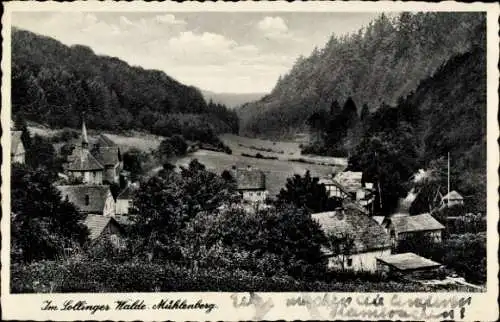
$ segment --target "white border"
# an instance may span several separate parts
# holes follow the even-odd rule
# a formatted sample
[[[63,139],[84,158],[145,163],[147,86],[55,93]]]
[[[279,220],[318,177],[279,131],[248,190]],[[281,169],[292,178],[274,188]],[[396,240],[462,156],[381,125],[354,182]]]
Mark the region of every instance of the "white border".
[[[487,11],[487,83],[488,87],[487,98],[487,167],[488,183],[487,187],[488,239],[487,251],[488,263],[487,292],[467,294],[463,293],[402,293],[397,295],[403,298],[413,298],[417,297],[439,299],[466,296],[472,296],[472,305],[467,308],[465,320],[496,320],[499,314],[497,301],[498,293],[498,235],[497,231],[498,217],[498,199],[497,188],[499,184],[497,170],[499,163],[499,150],[496,141],[499,136],[497,117],[498,97],[497,92],[499,75],[497,66],[499,54],[498,25],[499,5],[478,3],[467,4],[447,1],[439,3],[401,2],[353,2],[272,2],[206,3],[190,2],[186,3],[166,2],[161,3],[127,2],[78,2],[68,3],[46,2],[9,2],[4,5],[5,10],[2,20],[3,51],[2,62],[2,107],[10,107],[10,54],[11,12],[16,11],[86,11],[151,12],[155,11],[184,12],[218,12],[222,11],[247,12],[323,12],[327,11],[346,12],[435,11]],[[117,293],[95,294],[9,294],[10,196],[10,167],[8,163],[10,159],[10,108],[2,108],[1,113],[2,128],[4,134],[1,139],[3,149],[2,178],[2,251],[1,290],[2,318],[9,319],[54,320],[195,320],[245,320],[259,318],[254,307],[235,309],[232,304],[231,293]],[[49,312],[39,310],[43,300],[50,299],[57,303],[70,299],[79,300],[86,300],[90,303],[105,303],[112,304],[115,299],[143,299],[152,304],[165,297],[190,299],[216,303],[218,308],[208,314],[200,310],[192,311],[112,311],[102,312],[91,315],[86,312]],[[258,293],[265,299],[271,298],[274,306],[263,318],[267,320],[286,319],[309,319],[313,317],[309,311],[303,307],[286,307],[286,298],[300,293]],[[363,296],[363,293],[335,293],[337,297],[348,296]],[[321,311],[322,316],[313,316],[319,319],[329,319],[325,311]],[[384,293],[387,304],[394,293]],[[455,320],[460,320],[460,316],[455,316]]]

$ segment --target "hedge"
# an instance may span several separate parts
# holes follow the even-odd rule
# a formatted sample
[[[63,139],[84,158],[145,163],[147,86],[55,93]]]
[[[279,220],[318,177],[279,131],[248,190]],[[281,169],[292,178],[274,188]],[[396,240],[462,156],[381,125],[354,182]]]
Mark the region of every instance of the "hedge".
[[[26,265],[14,263],[11,267],[11,293],[46,293],[53,292],[57,293],[72,292],[170,292],[193,291],[246,292],[252,291],[267,292],[290,292],[294,291],[315,292],[327,291],[344,292],[372,292],[376,291],[395,292],[423,292],[433,290],[428,287],[416,283],[392,281],[377,281],[360,277],[347,278],[343,276],[337,280],[326,281],[299,281],[289,277],[273,277],[253,276],[245,271],[203,270],[195,271],[170,264],[156,264],[137,262],[116,263],[105,260],[100,261],[68,261],[64,262],[46,261],[38,262]]]

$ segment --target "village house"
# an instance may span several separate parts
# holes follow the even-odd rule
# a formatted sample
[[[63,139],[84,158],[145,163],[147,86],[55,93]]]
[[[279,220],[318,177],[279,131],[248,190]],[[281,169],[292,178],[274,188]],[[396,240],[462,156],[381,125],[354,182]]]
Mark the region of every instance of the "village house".
[[[345,270],[371,272],[377,271],[377,258],[391,254],[391,244],[389,236],[383,228],[369,216],[351,204],[347,204],[342,208],[335,211],[312,214],[313,220],[317,221],[326,235],[334,235],[341,243],[335,241],[336,249],[323,248],[323,254],[329,258],[328,267],[334,270]]]
[[[60,192],[63,200],[67,200],[75,205],[79,212],[87,214],[91,213],[106,216],[115,216],[115,202],[111,193],[109,186],[105,185],[82,185],[61,185],[56,187]]]
[[[129,211],[133,204],[133,198],[135,193],[135,189],[132,184],[128,184],[118,195],[116,199],[116,214],[124,215],[128,215]]]
[[[442,208],[465,205],[464,204],[464,199],[457,191],[453,190],[441,198],[441,202],[440,207]]]
[[[91,143],[87,134],[85,122],[83,120],[82,125],[81,141],[74,147],[72,152],[67,158],[67,162],[63,166],[66,174],[71,178],[80,180],[84,183],[93,184],[102,184],[103,182],[114,183],[118,183],[120,174],[123,166],[119,147],[110,139],[106,135],[101,134]]]
[[[367,209],[371,209],[374,200],[373,185],[372,183],[365,183],[363,186],[362,179],[362,172],[354,172],[348,171],[346,172],[340,172],[336,174],[334,178],[321,178],[318,183],[324,185],[329,196],[339,198],[343,200],[348,200],[357,202],[360,205]]]
[[[22,131],[12,131],[11,134],[11,162],[13,163],[17,163],[24,164],[25,162],[25,148],[23,144],[21,139],[22,133]]]
[[[237,191],[241,194],[244,201],[251,203],[264,203],[268,196],[268,192],[266,189],[266,177],[263,171],[254,168],[250,167],[244,168],[240,168],[235,170],[235,177],[237,185]]]
[[[92,147],[91,152],[94,156],[104,167],[103,181],[111,183],[119,183],[120,173],[123,168],[123,163],[121,159],[121,153],[119,147],[110,138],[103,134],[100,134],[95,142]]]
[[[445,227],[428,213],[412,216],[408,214],[397,214],[386,217],[382,223],[382,225],[390,235],[393,246],[397,246],[401,241],[412,238],[428,238],[435,242],[441,242],[442,238],[442,233]]]
[[[108,241],[112,243],[115,247],[120,248],[124,247],[124,231],[120,224],[112,217],[105,216],[93,214],[89,214],[83,222],[89,231],[89,237],[91,245],[94,245],[100,242]]]
[[[81,146],[76,146],[68,157],[67,162],[63,166],[65,172],[70,178],[79,180],[83,183],[90,184],[102,184],[103,180],[104,166],[89,152],[89,143],[86,129],[85,122],[82,123]]]
[[[378,271],[393,275],[403,275],[407,277],[422,279],[438,277],[440,268],[442,268],[442,264],[420,256],[413,253],[402,253],[400,254],[396,254],[384,256],[377,258]]]

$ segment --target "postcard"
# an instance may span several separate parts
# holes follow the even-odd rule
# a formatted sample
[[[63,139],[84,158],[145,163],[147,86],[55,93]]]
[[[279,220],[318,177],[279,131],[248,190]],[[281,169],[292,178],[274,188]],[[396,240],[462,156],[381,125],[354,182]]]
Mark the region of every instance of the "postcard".
[[[101,320],[173,320],[177,321],[256,320],[420,320],[493,321],[498,319],[498,166],[499,6],[480,3],[366,2],[190,2],[6,2],[2,22],[2,199],[1,302],[3,319],[44,321]]]

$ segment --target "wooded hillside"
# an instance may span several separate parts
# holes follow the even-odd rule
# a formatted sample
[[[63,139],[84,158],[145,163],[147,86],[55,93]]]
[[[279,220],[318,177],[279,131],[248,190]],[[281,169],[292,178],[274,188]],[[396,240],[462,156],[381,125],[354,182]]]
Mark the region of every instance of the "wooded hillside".
[[[207,104],[199,90],[194,87],[184,85],[175,80],[162,71],[144,69],[140,67],[132,66],[117,58],[97,55],[88,47],[79,45],[69,47],[56,40],[14,28],[12,32],[12,111],[14,116],[20,113],[29,120],[46,124],[52,127],[78,127],[81,122],[81,113],[85,112],[88,127],[93,128],[118,130],[123,129],[144,129],[160,135],[169,135],[183,131],[189,133],[191,129],[205,129],[201,135],[195,135],[195,139],[203,139],[207,131],[220,132],[238,132],[238,120],[236,114],[220,104]]]
[[[371,111],[384,103],[395,105],[399,97],[403,97],[416,88],[420,81],[430,76],[452,56],[469,51],[473,45],[479,42],[478,31],[485,28],[483,15],[479,13],[443,13],[431,12],[414,14],[405,12],[394,18],[390,18],[383,14],[357,33],[341,37],[332,36],[324,48],[314,50],[308,58],[300,57],[289,73],[281,77],[270,94],[258,101],[244,105],[238,112],[241,120],[241,133],[245,135],[284,136],[305,128],[306,120],[312,113],[328,109],[334,100],[345,102],[348,97],[352,97],[360,110],[365,103]]]

